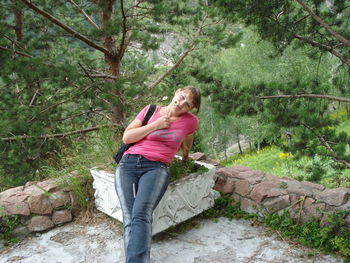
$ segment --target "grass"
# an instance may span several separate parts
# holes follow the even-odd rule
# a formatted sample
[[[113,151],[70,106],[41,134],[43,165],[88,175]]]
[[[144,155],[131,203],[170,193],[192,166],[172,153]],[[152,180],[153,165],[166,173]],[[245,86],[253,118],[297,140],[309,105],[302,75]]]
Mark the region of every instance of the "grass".
[[[340,172],[336,171],[330,167],[329,163],[323,161],[317,155],[313,158],[309,157],[304,157],[296,161],[290,153],[285,153],[279,148],[275,146],[271,146],[265,148],[258,152],[249,152],[242,155],[238,154],[231,156],[228,160],[221,163],[221,165],[228,167],[228,166],[241,165],[265,172],[280,177],[287,176],[301,181],[304,180],[319,183],[329,188],[333,188],[341,186],[350,187],[350,168]],[[319,178],[313,172],[314,167],[320,167],[326,170],[325,175]]]
[[[93,197],[92,178],[90,174],[90,168],[95,167],[102,168],[100,169],[114,170],[116,166],[115,162],[112,157],[118,146],[118,144],[113,132],[110,128],[106,128],[90,133],[82,140],[72,140],[70,145],[65,146],[57,157],[50,162],[47,166],[43,167],[40,172],[46,178],[64,178],[60,186],[64,188],[69,189],[77,196],[81,207],[83,208],[87,207],[87,203]],[[68,173],[73,175],[67,177]]]

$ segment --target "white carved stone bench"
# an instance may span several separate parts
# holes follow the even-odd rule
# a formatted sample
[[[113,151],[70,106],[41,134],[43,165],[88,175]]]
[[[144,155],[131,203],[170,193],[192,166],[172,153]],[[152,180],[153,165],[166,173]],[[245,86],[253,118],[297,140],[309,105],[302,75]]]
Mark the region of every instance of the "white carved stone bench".
[[[214,205],[214,199],[219,196],[218,192],[212,189],[215,183],[215,166],[204,162],[196,161],[197,164],[204,166],[210,170],[200,174],[195,173],[171,183],[159,204],[153,214],[152,235],[156,234],[168,228],[191,218],[201,213]],[[94,180],[93,187],[95,190],[95,205],[97,209],[121,222],[123,221],[122,212],[117,195],[115,191],[114,182],[114,174],[93,168],[90,170]]]

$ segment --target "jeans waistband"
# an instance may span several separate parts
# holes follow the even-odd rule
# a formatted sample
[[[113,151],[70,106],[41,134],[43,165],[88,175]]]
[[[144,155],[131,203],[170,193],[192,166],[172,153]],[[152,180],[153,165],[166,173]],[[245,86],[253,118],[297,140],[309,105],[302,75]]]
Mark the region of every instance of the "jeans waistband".
[[[129,158],[137,158],[139,160],[145,160],[151,162],[159,163],[167,167],[169,166],[164,163],[160,161],[156,161],[147,159],[147,158],[140,154],[126,154],[122,157]]]

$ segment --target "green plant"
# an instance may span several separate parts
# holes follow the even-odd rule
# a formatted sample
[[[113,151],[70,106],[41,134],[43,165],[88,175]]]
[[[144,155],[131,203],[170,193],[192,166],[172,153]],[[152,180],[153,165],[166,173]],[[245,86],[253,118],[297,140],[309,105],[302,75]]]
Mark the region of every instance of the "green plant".
[[[20,220],[18,216],[17,215],[7,216],[9,215],[5,215],[1,217],[0,222],[0,239],[4,240],[5,243],[8,244],[16,242],[17,239],[14,237],[13,232],[18,225],[20,224]]]
[[[215,203],[213,207],[205,211],[201,214],[202,217],[207,218],[217,218],[222,216],[226,217],[230,219],[242,219],[240,218],[247,219],[256,218],[257,216],[253,214],[249,214],[245,212],[240,209],[240,204],[233,201],[229,195],[223,195],[215,200]]]
[[[79,204],[81,208],[86,209],[88,206],[88,202],[92,199],[94,191],[92,187],[93,179],[90,174],[77,174],[79,175],[66,176],[61,182],[60,187],[65,188],[71,191],[75,197],[77,197]]]
[[[195,172],[199,173],[203,173],[208,171],[208,169],[202,166],[197,165],[193,160],[183,160],[185,161],[175,158],[174,158],[169,167],[170,177],[170,182],[173,182],[182,178],[190,174]]]
[[[325,226],[321,226],[319,221],[315,219],[309,221],[302,225],[297,223],[296,221],[292,219],[287,211],[281,214],[275,213],[265,215],[263,220],[264,224],[274,230],[276,230],[281,237],[289,237],[304,245],[327,252],[339,253],[341,255],[345,257],[346,262],[349,262],[350,258],[350,233],[346,227],[345,221],[345,217],[350,214],[350,210],[345,211],[338,211],[333,214],[328,216],[327,223]]]
[[[304,156],[300,158],[294,158],[288,153],[284,153],[278,146],[264,147],[261,151],[252,151],[241,154],[236,154],[229,157],[227,161],[222,161],[221,165],[227,166],[238,165],[242,165],[281,177],[287,176],[302,181],[310,181],[319,183],[327,187],[332,188],[341,186],[348,187],[350,186],[350,169],[339,169],[338,164],[330,158],[316,154],[313,156]]]

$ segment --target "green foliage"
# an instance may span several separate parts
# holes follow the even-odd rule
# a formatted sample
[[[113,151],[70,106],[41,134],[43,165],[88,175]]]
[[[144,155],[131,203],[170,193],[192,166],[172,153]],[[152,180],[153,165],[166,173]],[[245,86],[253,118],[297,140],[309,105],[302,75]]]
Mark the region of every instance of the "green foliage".
[[[267,42],[262,41],[258,42],[259,38],[251,30],[246,30],[240,47],[222,52],[222,58],[218,58],[211,63],[205,64],[195,76],[202,84],[203,94],[209,98],[211,106],[221,118],[233,126],[230,130],[235,130],[232,116],[236,116],[241,120],[245,120],[250,123],[249,128],[243,129],[245,121],[238,121],[241,133],[258,145],[265,140],[276,143],[286,152],[290,152],[298,158],[317,155],[324,159],[333,159],[340,165],[333,165],[336,170],[346,169],[346,163],[350,163],[349,134],[338,132],[332,128],[347,118],[347,111],[342,110],[347,106],[336,104],[324,99],[312,98],[295,98],[261,99],[261,96],[304,94],[327,94],[336,93],[344,95],[341,85],[335,85],[329,81],[335,73],[328,69],[333,68],[334,60],[329,56],[323,56],[316,60],[311,57],[305,59],[313,49],[309,47],[296,50],[291,46],[280,53]],[[314,180],[319,179],[322,171],[316,171]],[[342,112],[340,115],[335,112]]]
[[[272,229],[277,230],[281,237],[289,237],[304,245],[327,252],[335,252],[345,257],[345,260],[350,261],[350,233],[346,227],[345,220],[345,216],[349,215],[350,211],[339,211],[328,217],[327,224],[323,228],[317,220],[309,221],[302,225],[298,224],[294,220],[290,218],[289,214],[286,212],[282,214],[275,213],[266,215],[264,218],[264,223]]]
[[[185,161],[175,158],[174,158],[169,167],[170,179],[168,181],[173,182],[182,178],[192,173],[204,173],[208,171],[208,169],[204,167],[198,165],[192,160],[183,160]]]
[[[227,161],[221,161],[221,165],[227,166],[238,165],[242,165],[250,167],[259,170],[272,173],[272,170],[276,165],[279,159],[279,154],[282,151],[276,147],[272,146],[273,147],[266,147],[260,151],[256,151],[248,152],[242,155],[238,154],[234,155],[227,159]]]
[[[295,1],[275,0],[277,1],[260,1],[256,0],[238,1],[214,0],[213,4],[220,7],[224,17],[230,17],[234,21],[238,20],[249,26],[254,25],[262,38],[271,41],[278,49],[282,50],[293,42],[296,38],[299,46],[312,45],[317,47],[322,52],[330,51],[323,46],[336,47],[337,51],[345,58],[349,58],[349,50],[336,37],[325,30],[325,28],[310,15],[304,9],[300,4]],[[349,12],[347,12],[347,0],[341,0],[334,2],[327,2],[316,0],[303,1],[312,11],[322,19],[324,23],[330,25],[332,29],[348,39],[350,38],[348,27]],[[314,57],[317,53],[316,50],[309,55]]]
[[[71,176],[64,178],[64,179],[60,185],[60,187],[62,187],[71,191],[77,200],[79,204],[79,205],[82,209],[86,209],[88,206],[89,201],[91,201],[93,197],[94,191],[92,187],[93,183],[93,178],[88,174],[81,174],[79,170],[78,173]]]
[[[115,170],[116,166],[115,162],[112,157],[118,146],[118,139],[108,127],[95,132],[90,133],[83,139],[72,141],[70,145],[64,147],[59,155],[58,160],[53,159],[48,163],[49,165],[41,167],[40,173],[44,177],[60,178],[60,186],[70,190],[75,194],[81,207],[85,209],[93,196],[92,181],[93,180],[90,174],[90,168],[95,167],[102,169],[106,169],[111,171]]]
[[[285,176],[296,179],[300,181],[309,181],[321,184],[329,188],[333,188],[341,186],[348,187],[350,186],[350,173],[349,169],[344,170],[340,170],[332,159],[321,157],[317,154],[311,157],[306,156],[298,159],[290,153],[285,153],[282,149],[275,146],[267,147],[259,151],[247,152],[243,154],[236,154],[228,158],[227,161],[222,161],[221,165],[225,166],[242,165],[271,174],[281,177]]]
[[[8,244],[16,242],[17,239],[15,237],[13,233],[13,232],[18,225],[20,224],[20,220],[18,216],[17,215],[11,216],[5,215],[1,217],[0,222],[0,239],[3,240],[4,240],[5,244]],[[1,215],[1,210],[0,213]]]
[[[176,83],[171,80],[151,91],[145,87],[168,69],[168,67],[154,67],[160,61],[147,59],[146,51],[156,49],[164,39],[164,34],[173,33],[183,40],[182,46],[174,52],[172,60],[176,62],[184,51],[195,42],[197,48],[193,53],[194,58],[209,46],[215,46],[217,53],[221,48],[233,46],[241,36],[236,32],[231,30],[224,20],[216,18],[219,10],[202,1],[164,1],[154,0],[139,2],[136,8],[136,17],[132,13],[135,6],[133,1],[119,1],[108,4],[104,1],[79,1],[78,7],[68,2],[54,2],[47,0],[31,3],[54,17],[63,24],[78,32],[73,35],[19,1],[6,0],[1,3],[2,11],[0,15],[0,44],[1,48],[0,59],[1,70],[0,77],[0,110],[2,117],[0,124],[0,138],[10,138],[12,141],[0,140],[0,176],[2,189],[22,184],[29,180],[36,180],[43,167],[57,160],[72,142],[85,136],[75,137],[71,139],[45,138],[45,135],[62,134],[96,126],[110,121],[111,106],[119,107],[121,117],[132,118],[139,109],[150,102],[156,103],[160,101],[159,94],[166,95],[173,93],[174,88],[189,84],[189,78]],[[15,25],[15,15],[19,16],[23,15],[21,24]],[[83,9],[95,25],[88,21],[79,9]],[[13,140],[17,136],[32,136],[32,138]],[[109,54],[100,51],[102,47],[108,50]],[[87,41],[81,41],[81,36],[86,37]],[[126,43],[121,42],[129,37],[130,32],[130,38]],[[111,79],[104,76],[113,75]],[[181,79],[179,75],[173,79]]]
[[[240,209],[240,204],[235,202],[231,199],[229,195],[222,195],[222,196],[216,199],[215,198],[215,202],[214,207],[213,207],[205,211],[201,214],[201,217],[208,218],[217,218],[222,216],[226,217],[230,219],[249,219],[256,218],[256,215],[252,214],[249,214],[241,210]]]

